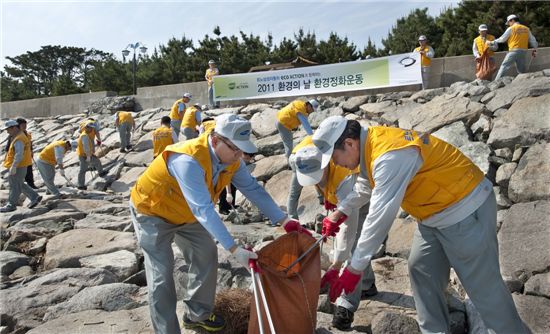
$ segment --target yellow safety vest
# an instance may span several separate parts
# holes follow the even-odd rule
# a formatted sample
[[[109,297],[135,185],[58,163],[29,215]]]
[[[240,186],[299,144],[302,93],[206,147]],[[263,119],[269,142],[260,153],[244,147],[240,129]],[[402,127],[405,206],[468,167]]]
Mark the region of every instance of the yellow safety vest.
[[[207,83],[208,83],[209,88],[213,83],[212,78],[213,80],[213,76],[219,75],[219,70],[216,68],[213,70],[209,68],[206,71],[205,75],[208,79]]]
[[[123,123],[128,123],[132,124],[133,122],[133,117],[131,112],[126,112],[120,111],[118,114],[119,125]]]
[[[156,157],[163,152],[166,147],[173,144],[172,129],[164,126],[161,126],[154,131],[152,135],[153,145],[153,152],[154,157]]]
[[[421,66],[423,67],[427,67],[431,65],[431,58],[428,57],[423,54],[421,54]],[[414,52],[415,51],[419,52],[422,51],[428,52],[429,50],[428,46],[422,49],[419,45],[419,47],[415,48]]]
[[[445,209],[458,202],[470,193],[484,178],[483,172],[471,161],[455,147],[431,135],[427,136],[412,130],[405,130],[397,128],[383,127],[368,127],[368,134],[364,150],[364,160],[368,178],[374,190],[375,185],[372,174],[376,159],[387,152],[410,147],[418,147],[423,160],[421,168],[409,183],[401,207],[414,217],[420,220],[425,219]]]
[[[83,136],[88,136],[89,138],[89,150],[92,154],[93,152],[93,143],[92,139],[90,135],[85,133],[86,132],[82,132],[79,137],[78,139],[77,154],[80,157],[87,157],[85,152],[82,140]]]
[[[485,38],[485,39],[480,36],[476,37],[474,41],[477,47],[477,49],[480,55],[483,55],[486,51],[488,55],[488,56],[492,57],[494,55],[494,51],[488,48],[487,44],[486,46],[486,41],[491,41],[495,40],[495,38],[492,34],[487,34]]]
[[[511,31],[511,34],[507,42],[509,50],[520,49],[528,49],[529,33],[530,29],[526,26],[518,23],[516,23],[510,27]]]
[[[197,111],[197,107],[191,106],[193,107],[188,108],[184,114],[183,117],[181,127],[184,128],[191,128],[195,130],[197,125],[198,125],[196,120],[195,117]]]
[[[21,141],[24,146],[23,158],[16,167],[18,168],[25,167],[32,165],[31,141],[22,130],[12,141],[8,150],[6,153],[5,159],[3,165],[6,168],[10,168],[14,162],[15,154],[15,150],[14,143],[17,141]]]
[[[64,151],[65,152],[66,152],[65,147],[65,141],[63,140],[59,140],[49,144],[40,152],[39,157],[41,160],[51,165],[55,166],[57,163],[55,156],[55,148],[58,147],[62,147]]]
[[[171,112],[169,116],[170,116],[171,120],[177,121],[177,120],[181,121],[182,120],[186,110],[185,104],[183,101],[183,99],[178,99],[173,105],[171,109]],[[179,103],[184,103],[184,109],[182,113],[182,115],[180,115],[178,111],[179,107]]]
[[[210,121],[202,122],[201,125],[203,129],[203,133],[208,133],[213,132],[211,131],[215,129],[216,124],[215,120],[208,120]]]
[[[171,153],[187,154],[195,159],[205,171],[205,183],[211,195],[212,202],[216,203],[221,192],[231,181],[233,176],[240,166],[240,160],[228,166],[219,174],[217,184],[213,185],[212,165],[208,141],[208,134],[194,139],[168,146],[161,155],[157,156],[149,167],[138,179],[131,191],[131,200],[139,212],[146,215],[159,217],[172,224],[196,223],[196,219],[192,213],[183,195],[176,179],[168,173],[167,162]]]
[[[298,113],[301,113],[307,117],[308,113],[308,109],[305,101],[295,100],[280,110],[277,114],[277,118],[279,122],[286,128],[290,130],[296,129],[301,124],[297,116]]]
[[[91,123],[95,125],[95,122],[96,121],[89,120],[85,120],[81,122],[79,126],[79,132],[81,133],[85,133],[85,128],[87,124]],[[92,131],[87,135],[89,136],[91,141],[93,142],[95,140],[96,134],[96,130],[95,126],[93,128],[92,126]]]

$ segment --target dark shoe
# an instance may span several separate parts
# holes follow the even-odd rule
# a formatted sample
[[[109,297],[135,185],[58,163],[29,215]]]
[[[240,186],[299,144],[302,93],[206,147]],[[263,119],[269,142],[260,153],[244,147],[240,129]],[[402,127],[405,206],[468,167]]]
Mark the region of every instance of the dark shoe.
[[[361,294],[361,298],[366,298],[374,296],[378,294],[378,292],[377,288],[375,284],[373,284],[369,289],[365,290],[363,290]]]
[[[103,177],[107,175],[108,173],[108,171],[104,171],[106,170],[103,171],[98,174],[100,177]]]
[[[197,321],[195,322],[187,318],[187,316],[184,316],[183,321],[183,326],[189,329],[196,328],[200,327],[208,331],[214,332],[219,331],[223,329],[225,325],[225,321],[220,316],[216,316],[213,312],[208,319],[201,321]]]
[[[31,187],[33,189],[39,189],[39,187],[38,187],[33,183],[28,183],[29,187]]]
[[[228,215],[230,212],[228,209],[224,208],[222,209],[221,207],[219,210],[219,213],[224,215]]]
[[[16,210],[16,206],[10,205],[12,204],[8,204],[2,207],[0,207],[0,212],[3,213],[12,212]]]
[[[125,148],[121,148],[120,151],[122,153],[126,153],[127,152]]]
[[[33,208],[37,206],[41,201],[42,200],[42,196],[38,196],[35,200],[31,201],[29,205],[28,204],[28,208],[32,209]]]
[[[85,186],[78,186],[77,189],[82,190],[87,190],[87,187]]]
[[[351,324],[353,323],[354,317],[354,313],[341,306],[338,306],[335,311],[332,322],[332,325],[336,328],[340,330],[347,330],[351,329]]]

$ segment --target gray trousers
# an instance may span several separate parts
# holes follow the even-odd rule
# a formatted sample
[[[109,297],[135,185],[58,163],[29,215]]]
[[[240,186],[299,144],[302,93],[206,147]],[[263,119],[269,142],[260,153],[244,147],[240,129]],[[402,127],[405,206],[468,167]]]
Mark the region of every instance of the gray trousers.
[[[30,201],[33,201],[39,196],[37,192],[25,183],[24,184],[25,177],[27,173],[27,166],[24,167],[16,168],[16,175],[8,175],[9,192],[8,203],[12,206],[16,207],[19,201],[19,197],[22,192]]]
[[[120,124],[119,125],[118,129],[120,137],[121,147],[122,148],[128,148],[130,145],[132,126],[133,125],[127,122],[125,122]]]
[[[172,247],[174,241],[183,254],[185,261],[188,265],[188,281],[184,300],[186,316],[193,321],[202,321],[209,317],[214,307],[217,278],[218,259],[217,254],[217,247],[211,236],[201,224],[197,223],[177,225],[171,224],[158,217],[143,215],[138,212],[130,200],[130,212],[138,242],[143,251],[146,276],[148,287],[149,306],[151,318],[155,333],[180,334],[179,323],[176,312],[176,305],[177,301],[175,283],[173,278],[174,258]]]
[[[293,148],[293,135],[291,131],[286,128],[280,123],[276,120],[276,127],[283,142],[286,157],[288,159],[292,152]]]
[[[219,107],[219,102],[215,102],[214,99],[214,87],[213,85],[209,87],[208,88],[208,93],[209,105],[212,107]]]
[[[496,202],[493,192],[474,213],[450,227],[440,229],[427,227],[420,224],[415,232],[408,261],[410,281],[418,315],[418,322],[423,333],[449,333],[449,317],[445,294],[449,279],[450,268],[453,267],[466,291],[480,314],[487,328],[497,333],[529,333],[519,316],[511,296],[500,274],[497,236],[496,231]]]
[[[189,127],[185,127],[182,129],[184,140],[187,140],[192,139],[198,137],[198,132],[194,129]]]
[[[60,195],[60,193],[54,182],[55,174],[55,167],[48,163],[40,159],[37,159],[36,162],[37,167],[48,190],[54,195]]]
[[[427,89],[429,85],[429,79],[430,71],[430,67],[421,67],[422,81],[422,89]]]
[[[171,125],[173,132],[175,135],[175,137],[179,139],[179,137],[181,126],[182,121],[178,120],[171,120]]]
[[[81,187],[85,186],[85,176],[89,166],[87,162],[85,157],[83,157],[79,156],[80,165],[80,169],[78,175],[78,186]],[[95,170],[99,173],[103,173],[103,168],[101,162],[96,156],[92,156],[91,159],[91,163],[90,163]]]
[[[527,71],[526,66],[526,56],[527,50],[521,49],[514,49],[516,50],[509,51],[506,55],[503,61],[495,78],[496,80],[504,76],[507,71],[516,63],[517,73],[524,73]]]

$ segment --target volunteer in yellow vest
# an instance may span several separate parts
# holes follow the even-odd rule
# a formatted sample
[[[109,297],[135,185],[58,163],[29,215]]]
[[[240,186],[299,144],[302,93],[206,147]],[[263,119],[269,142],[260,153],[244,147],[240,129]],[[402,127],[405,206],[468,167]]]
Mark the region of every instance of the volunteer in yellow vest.
[[[199,135],[200,135],[206,132],[211,132],[215,127],[215,119],[211,117],[206,117],[208,118],[203,119],[199,128]]]
[[[196,104],[186,109],[181,125],[183,134],[184,140],[189,140],[197,137],[199,133],[199,128],[202,119],[201,114],[201,109],[200,105]]]
[[[294,160],[297,179],[301,186],[309,186],[314,185],[323,192],[325,200],[325,209],[332,212],[323,219],[323,225],[330,228],[335,222],[330,219],[334,215],[340,215],[339,230],[334,241],[333,263],[324,275],[321,281],[321,288],[334,282],[338,275],[344,262],[349,261],[365,217],[368,212],[368,204],[370,197],[370,187],[367,180],[358,176],[358,168],[354,171],[337,165],[331,160],[325,168],[321,169],[322,153],[312,144],[311,136],[307,136],[307,144],[296,151],[289,160]],[[349,330],[353,321],[354,313],[358,308],[361,298],[377,295],[374,273],[369,263],[363,272],[362,279],[353,292],[338,298],[332,322],[333,326],[340,330]]]
[[[526,59],[528,46],[531,45],[534,49],[531,54],[532,58],[536,57],[536,48],[538,47],[538,43],[528,27],[524,25],[520,24],[518,17],[513,14],[507,17],[507,25],[509,26],[502,36],[491,42],[487,42],[491,45],[498,43],[506,43],[507,41],[509,51],[506,55],[494,80],[496,80],[502,77],[513,65],[515,63],[518,73],[524,73],[528,70],[526,67]]]
[[[92,144],[91,134],[93,131],[93,125],[89,123],[85,125],[84,130],[80,135],[77,141],[77,154],[79,158],[80,166],[78,175],[77,188],[80,190],[85,190],[88,188],[85,184],[85,176],[87,171],[90,166],[95,169],[100,177],[106,176],[107,172],[108,171],[104,171],[101,162],[94,153],[93,142]]]
[[[65,171],[64,173],[63,159],[66,153],[72,149],[75,150],[78,145],[76,141],[59,140],[51,143],[42,150],[36,162],[37,167],[47,188],[53,196],[53,198],[61,198],[62,195],[54,183],[56,164],[59,169],[60,174],[66,179]]]
[[[303,232],[298,222],[288,219],[269,195],[250,174],[241,159],[243,152],[257,152],[256,146],[250,141],[251,123],[231,113],[217,117],[215,131],[191,140],[168,146],[138,179],[131,192],[130,211],[139,244],[143,250],[148,287],[149,305],[153,328],[156,333],[181,333],[176,311],[176,291],[173,279],[174,261],[172,247],[173,240],[183,253],[187,264],[188,280],[184,299],[185,309],[183,324],[187,329],[201,327],[212,332],[224,328],[224,320],[212,313],[216,288],[218,263],[217,258],[217,247],[213,237],[227,250],[231,252],[240,264],[247,267],[249,259],[257,258],[256,254],[237,245],[215,210],[214,205],[222,189],[231,182],[275,224],[282,223],[285,230]]]
[[[171,145],[177,142],[177,138],[176,138],[174,133],[171,128],[171,120],[169,116],[164,116],[161,120],[161,126],[154,131],[152,135],[153,147],[153,155],[155,159],[159,154],[161,154],[168,145]]]
[[[207,80],[208,86],[208,91],[209,107],[214,109],[215,108],[219,108],[219,102],[215,102],[214,99],[214,86],[213,77],[220,74],[218,69],[214,60],[209,60],[208,64],[209,66],[210,67],[206,70],[205,77],[206,82]]]
[[[474,39],[472,49],[476,62],[480,62],[482,56],[486,53],[489,58],[489,60],[493,65],[495,61],[494,58],[494,52],[498,50],[498,44],[491,45],[486,42],[494,41],[495,37],[492,35],[487,33],[488,29],[487,24],[481,24],[478,29],[480,35]]]
[[[171,119],[171,126],[177,138],[179,138],[180,131],[181,125],[186,108],[186,104],[191,100],[192,96],[190,93],[184,93],[181,99],[176,100],[173,105],[169,116]]]
[[[135,129],[135,121],[133,117],[131,112],[127,111],[117,111],[115,115],[115,126],[118,130],[120,138],[121,145],[120,152],[124,153],[128,152],[131,148],[131,134]]]
[[[334,115],[324,120],[313,135],[313,142],[323,154],[322,168],[332,160],[338,165],[351,169],[360,168],[360,175],[369,180],[372,190],[368,215],[363,225],[360,237],[350,263],[331,287],[329,295],[332,301],[343,292],[353,291],[364,269],[388,233],[400,206],[419,221],[412,243],[408,264],[410,280],[421,331],[427,333],[449,333],[449,317],[445,293],[449,279],[450,267],[454,269],[488,329],[498,333],[527,333],[528,329],[522,323],[510,294],[500,274],[496,225],[496,202],[491,181],[484,177],[484,173],[455,147],[435,137],[410,130],[386,127],[374,127],[362,128],[359,122]]]
[[[293,137],[292,130],[297,129],[301,124],[308,135],[312,135],[313,131],[307,119],[311,113],[317,110],[319,103],[314,99],[308,101],[296,100],[292,102],[280,110],[277,114],[277,118],[276,127],[282,139],[287,159],[293,151]]]
[[[25,119],[21,118],[17,118],[16,120],[19,125],[20,130],[26,135],[30,142],[31,153],[31,157],[35,156],[34,155],[33,146],[33,142],[31,133],[27,131],[27,122]],[[38,189],[39,188],[35,185],[32,164],[27,167],[27,173],[25,177],[25,181],[30,187],[34,189]]]
[[[87,124],[91,124],[93,130],[90,134],[90,138],[96,142],[93,142],[94,147],[94,149],[96,145],[98,146],[102,145],[102,142],[100,134],[101,129],[100,122],[94,118],[90,117],[82,121],[81,121],[79,125],[79,129],[75,136],[76,137],[80,135],[80,134],[84,129],[86,125]]]
[[[29,139],[24,132],[20,130],[19,125],[16,120],[7,120],[3,129],[7,131],[11,139],[10,146],[6,153],[3,166],[9,170],[8,178],[9,190],[9,195],[7,204],[0,208],[0,212],[8,212],[15,211],[21,192],[30,200],[29,208],[33,208],[42,200],[41,196],[24,182],[25,177],[27,173],[27,167],[32,164],[31,144]]]
[[[422,84],[422,88],[424,89],[428,88],[429,84],[428,79],[429,81],[429,76],[431,63],[431,59],[434,58],[435,54],[434,49],[428,44],[428,40],[424,34],[418,37],[419,47],[415,48],[413,52],[420,53],[421,57],[421,63],[422,79],[423,83]]]

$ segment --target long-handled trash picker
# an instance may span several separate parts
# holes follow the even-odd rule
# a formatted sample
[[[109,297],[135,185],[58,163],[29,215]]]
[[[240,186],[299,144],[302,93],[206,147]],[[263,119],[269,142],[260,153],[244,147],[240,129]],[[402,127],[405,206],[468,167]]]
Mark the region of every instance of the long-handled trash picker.
[[[263,307],[265,311],[268,322],[269,327],[272,334],[276,334],[273,323],[269,308],[261,280],[259,273],[259,269],[257,265],[257,260],[252,259],[248,261],[252,278],[254,295],[255,298],[256,308],[259,324],[260,334],[264,333],[262,316],[260,308],[260,303],[258,295],[258,289],[261,296]]]

